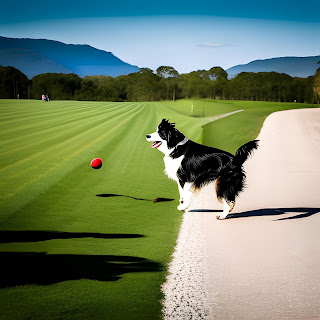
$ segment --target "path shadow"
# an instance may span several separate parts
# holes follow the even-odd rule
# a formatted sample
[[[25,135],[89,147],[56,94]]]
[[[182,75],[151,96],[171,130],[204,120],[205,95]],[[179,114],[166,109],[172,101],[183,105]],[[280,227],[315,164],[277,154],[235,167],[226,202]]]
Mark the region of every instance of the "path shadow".
[[[0,252],[0,258],[2,271],[0,274],[0,287],[10,287],[30,284],[47,285],[69,280],[74,280],[85,279],[103,281],[116,281],[120,279],[122,274],[136,272],[158,272],[164,269],[160,263],[154,262],[143,258],[128,256],[102,255],[84,255],[62,254],[48,254],[45,252],[38,253],[34,252]]]
[[[125,195],[113,194],[98,194],[95,196],[100,197],[106,197],[104,198],[113,197],[125,197],[130,198],[136,200],[148,201],[155,202],[167,202],[172,201],[175,199],[165,198],[161,198],[159,197],[153,200],[149,199],[139,198],[134,197]]]
[[[279,216],[290,213],[297,213],[296,215],[287,217],[283,217],[275,220],[275,221],[284,220],[288,220],[306,218],[320,212],[320,208],[305,208],[301,207],[303,208],[288,208],[266,209],[262,209],[250,211],[248,211],[240,213],[229,214],[226,219],[243,218],[247,217],[262,216]]]
[[[21,242],[36,242],[55,239],[61,239],[84,238],[109,239],[122,239],[141,238],[145,235],[137,234],[106,234],[102,233],[74,232],[47,231],[38,231],[34,230],[18,231],[2,230],[0,233],[0,243]]]

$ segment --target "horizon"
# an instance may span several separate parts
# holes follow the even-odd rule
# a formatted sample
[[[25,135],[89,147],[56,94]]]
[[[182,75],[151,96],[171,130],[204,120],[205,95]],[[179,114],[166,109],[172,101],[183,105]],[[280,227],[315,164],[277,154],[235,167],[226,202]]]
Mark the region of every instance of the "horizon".
[[[13,3],[5,3],[0,15],[0,34],[6,37],[56,40],[67,44],[88,45],[100,50],[110,52],[123,61],[141,68],[145,67],[155,70],[161,65],[173,66],[180,74],[219,66],[225,69],[255,61],[283,57],[304,57],[320,55],[320,41],[318,41],[320,32],[320,19],[317,13],[320,9],[320,3],[312,0],[305,2],[303,8],[299,1],[280,1],[273,0],[267,4],[253,4],[248,0],[239,4],[234,0],[227,4],[203,0],[195,4],[179,0],[158,8],[141,0],[133,4],[126,0],[119,3],[105,3],[101,0],[94,6],[88,6],[83,0],[75,6],[72,0],[63,0],[65,10],[59,10],[59,1],[52,7],[48,4],[41,4],[43,14],[38,15],[39,9],[36,4],[27,4],[19,0],[14,5],[21,9],[14,12]]]

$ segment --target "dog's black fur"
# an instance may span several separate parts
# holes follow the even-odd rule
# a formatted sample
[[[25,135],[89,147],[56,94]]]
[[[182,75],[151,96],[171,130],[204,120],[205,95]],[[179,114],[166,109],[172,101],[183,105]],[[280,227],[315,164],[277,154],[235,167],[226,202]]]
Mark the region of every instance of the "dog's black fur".
[[[194,188],[199,188],[212,181],[217,181],[216,186],[216,190],[218,199],[224,198],[227,202],[234,202],[245,186],[245,180],[246,176],[243,168],[243,164],[252,153],[258,146],[258,140],[250,141],[239,148],[234,155],[228,152],[219,149],[201,145],[190,140],[180,146],[179,144],[186,138],[181,132],[175,128],[175,125],[164,118],[158,127],[158,133],[161,138],[167,141],[168,148],[173,150],[169,156],[174,159],[184,156],[180,167],[177,172],[179,182],[182,188],[186,182],[193,183]]]

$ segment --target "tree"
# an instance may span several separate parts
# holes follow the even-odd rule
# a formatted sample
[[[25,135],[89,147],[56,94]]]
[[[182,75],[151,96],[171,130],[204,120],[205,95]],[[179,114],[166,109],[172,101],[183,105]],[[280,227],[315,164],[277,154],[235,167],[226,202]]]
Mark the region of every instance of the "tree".
[[[161,78],[155,74],[154,74],[152,70],[147,68],[143,68],[138,72],[129,74],[125,77],[126,99],[130,101],[156,101],[161,100],[161,92],[163,92],[162,88]]]
[[[262,72],[258,73],[242,72],[233,79],[228,82],[228,92],[227,97],[230,99],[251,100],[256,101],[285,101],[301,100],[304,102],[303,97],[306,92],[304,89],[299,91],[293,89],[294,80],[289,75],[276,73],[277,72]],[[307,82],[304,78],[299,83],[298,87],[302,88]],[[297,100],[300,91],[302,96]]]
[[[163,78],[168,79],[166,78],[171,78],[178,77],[179,75],[179,74],[173,67],[167,66],[160,66],[156,71],[157,75]]]
[[[82,79],[78,75],[74,74],[50,73],[44,73],[36,76],[32,78],[32,97],[36,99],[40,99],[42,94],[48,94],[50,98],[60,100],[70,100],[74,99],[75,91],[81,88],[81,83]]]
[[[172,90],[172,100],[175,101],[176,95],[176,87],[177,81],[175,80],[179,77],[179,73],[172,67],[168,66],[160,66],[156,71],[157,75],[162,78],[167,80],[166,83],[168,84],[168,88],[171,92]]]
[[[100,75],[96,76],[85,76],[81,82],[81,88],[76,90],[75,99],[79,100],[110,101],[121,101],[120,94],[120,89],[117,82],[114,77],[109,76]]]
[[[178,82],[180,88],[182,93],[182,96],[184,97],[193,98],[191,97],[200,98],[206,98],[210,97],[211,80],[209,78],[208,71],[204,70],[197,70],[199,71],[194,71],[188,74],[184,74],[179,77]]]
[[[208,72],[210,80],[219,80],[224,79],[226,80],[228,76],[228,74],[223,68],[219,67],[212,67]]]
[[[30,83],[26,75],[17,69],[11,66],[7,67],[0,66],[0,98],[5,99],[11,99],[24,98],[24,99],[28,98],[28,90]]]
[[[316,95],[317,99],[317,103],[320,104],[320,68],[318,68],[315,74],[313,84],[313,90]],[[320,61],[318,62],[319,64],[320,62]]]

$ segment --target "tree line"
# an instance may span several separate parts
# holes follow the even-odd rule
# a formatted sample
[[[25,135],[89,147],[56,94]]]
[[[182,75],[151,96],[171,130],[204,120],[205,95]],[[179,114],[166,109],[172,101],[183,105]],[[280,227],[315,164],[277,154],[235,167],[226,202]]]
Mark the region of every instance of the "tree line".
[[[221,100],[246,100],[259,101],[320,103],[320,67],[315,75],[307,78],[299,78],[274,72],[262,72],[258,73],[242,72],[232,79],[228,79],[228,73],[220,67],[214,67],[209,70],[200,70],[185,74],[179,74],[174,68],[167,66],[161,66],[154,72],[147,68],[143,68],[138,72],[120,76],[114,78],[110,76],[88,76],[81,78],[75,74],[66,74],[48,73],[37,75],[30,80],[20,71],[12,67],[0,67],[0,99],[9,99],[17,98],[28,99],[41,99],[42,94],[48,94],[52,100],[128,101],[149,101],[172,100],[186,98],[205,98]]]

